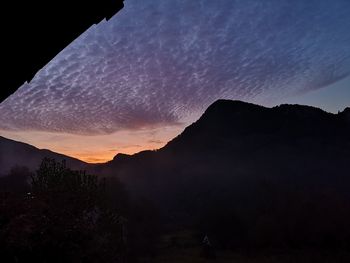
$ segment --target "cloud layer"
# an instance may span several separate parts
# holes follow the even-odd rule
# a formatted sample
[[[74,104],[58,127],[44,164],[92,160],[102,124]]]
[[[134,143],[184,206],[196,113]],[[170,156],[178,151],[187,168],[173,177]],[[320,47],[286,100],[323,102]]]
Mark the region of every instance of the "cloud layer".
[[[30,130],[84,134],[108,134],[117,131],[176,125],[183,122],[188,123],[214,101],[219,98],[240,99],[265,104],[273,103],[289,95],[318,89],[350,75],[350,2],[346,0],[267,0],[126,0],[124,9],[108,22],[104,21],[88,30],[43,68],[29,84],[25,84],[13,95],[0,105],[0,130]]]

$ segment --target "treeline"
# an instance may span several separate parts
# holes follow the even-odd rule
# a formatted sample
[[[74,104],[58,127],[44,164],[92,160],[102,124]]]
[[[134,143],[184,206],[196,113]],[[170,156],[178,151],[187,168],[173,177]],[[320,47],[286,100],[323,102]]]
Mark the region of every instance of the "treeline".
[[[57,162],[51,159],[44,159],[35,174],[22,167],[15,167],[8,176],[0,178],[0,258],[5,262],[137,262],[141,258],[157,256],[160,237],[176,232],[181,228],[195,234],[196,246],[200,246],[204,237],[208,237],[213,248],[219,250],[227,249],[234,251],[281,249],[342,250],[347,251],[350,247],[350,196],[331,186],[292,182],[278,182],[271,180],[251,180],[247,177],[241,178],[240,185],[226,178],[225,184],[213,177],[189,178],[181,184],[173,184],[169,187],[162,186],[167,193],[158,196],[157,203],[130,196],[117,178],[113,176],[101,177],[69,169],[64,162]],[[176,238],[176,244],[186,243],[181,238]],[[238,182],[239,177],[235,177],[233,181]]]
[[[122,184],[114,177],[100,178],[94,175],[87,174],[83,171],[75,171],[66,167],[65,162],[57,162],[52,159],[44,159],[36,173],[31,173],[25,168],[17,167],[12,170],[9,175],[0,179],[0,193],[1,197],[0,206],[0,257],[3,262],[126,262],[137,261],[137,257],[154,254],[154,245],[158,236],[160,225],[157,218],[157,214],[149,203],[143,201],[130,199]]]

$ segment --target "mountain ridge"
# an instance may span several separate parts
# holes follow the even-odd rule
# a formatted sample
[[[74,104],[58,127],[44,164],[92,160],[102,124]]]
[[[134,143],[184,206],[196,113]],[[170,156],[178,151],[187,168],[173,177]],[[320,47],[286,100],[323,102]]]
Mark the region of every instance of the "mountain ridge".
[[[254,189],[259,182],[265,181],[269,184],[278,185],[281,189],[293,186],[297,188],[316,189],[323,191],[324,185],[346,195],[345,187],[350,181],[348,164],[350,153],[350,124],[343,118],[344,112],[333,114],[314,107],[299,105],[282,105],[270,108],[248,103],[234,101],[220,100],[211,105],[199,119],[184,129],[184,131],[160,149],[153,151],[145,151],[132,155],[125,155],[119,154],[111,161],[98,167],[97,173],[108,174],[116,176],[124,183],[131,192],[159,202],[161,206],[170,207],[169,202],[177,202],[175,197],[184,192],[193,192],[199,199],[205,199],[202,192],[213,192],[219,196],[225,195],[230,196],[235,189],[239,194],[248,198],[249,193],[254,197]],[[193,196],[189,200],[195,200]],[[193,204],[192,209],[197,205]]]
[[[316,107],[296,104],[282,104],[271,108],[251,103],[235,100],[228,100],[220,99],[210,105],[199,119],[188,126],[178,135],[161,148],[156,150],[146,150],[131,155],[122,153],[116,154],[113,159],[105,163],[99,164],[89,164],[75,158],[51,151],[47,149],[39,149],[32,145],[13,140],[0,136],[0,166],[1,164],[0,174],[8,173],[10,168],[8,164],[4,169],[4,159],[7,154],[4,150],[6,147],[5,142],[10,143],[17,146],[21,145],[29,151],[34,152],[37,157],[48,156],[54,157],[60,160],[65,159],[69,159],[73,163],[72,168],[81,169],[89,169],[95,166],[102,167],[120,163],[124,164],[134,159],[150,158],[158,153],[170,152],[176,150],[179,146],[177,145],[179,140],[186,141],[181,144],[193,144],[193,141],[198,141],[197,136],[191,134],[200,130],[201,134],[204,130],[218,137],[222,135],[222,139],[233,134],[239,135],[246,134],[260,132],[264,133],[271,132],[279,125],[281,130],[284,125],[288,125],[287,121],[281,121],[282,118],[295,118],[291,121],[303,121],[305,127],[309,126],[310,119],[322,118],[327,121],[327,125],[316,126],[308,131],[314,134],[320,133],[315,128],[323,128],[325,132],[330,134],[332,128],[329,124],[342,127],[347,129],[350,125],[350,108],[348,107],[336,114],[327,112]],[[30,168],[34,169],[34,165],[30,164]],[[25,166],[27,161],[21,161]],[[211,135],[206,135],[208,140]],[[10,165],[17,165],[17,163],[13,163]],[[214,134],[219,131],[221,134]],[[33,162],[38,165],[38,161]],[[202,144],[199,140],[198,144]]]
[[[220,115],[220,111],[224,112],[229,109],[231,111],[236,110],[235,114],[241,114],[249,112],[251,113],[253,112],[262,111],[266,112],[270,111],[278,111],[281,113],[288,115],[288,112],[292,113],[298,111],[298,114],[303,114],[307,113],[312,114],[318,114],[329,117],[334,117],[338,118],[350,114],[350,107],[345,108],[342,112],[336,113],[331,113],[319,108],[312,106],[296,104],[282,104],[272,107],[267,107],[251,103],[245,102],[238,100],[231,100],[219,99],[213,103],[209,106],[198,120],[189,125],[178,135],[161,148],[156,150],[148,150],[133,154],[118,153],[110,162],[117,159],[122,158],[124,159],[133,156],[137,155],[141,153],[143,154],[146,152],[160,151],[167,147],[170,144],[189,129],[198,124],[196,123],[203,121],[203,119],[214,118],[220,122],[220,116],[212,116],[215,115]],[[224,113],[223,116],[227,117]]]
[[[151,205],[147,214],[151,219],[155,214],[168,230],[175,231],[182,229],[192,230],[201,235],[208,235],[216,244],[223,248],[338,248],[340,244],[350,244],[350,228],[348,223],[350,216],[350,169],[349,165],[350,153],[350,124],[348,120],[348,109],[338,114],[331,114],[316,108],[297,105],[284,105],[272,108],[268,108],[246,103],[225,101],[221,100],[212,105],[199,119],[161,149],[153,151],[143,151],[133,155],[118,154],[110,162],[93,166],[88,172],[95,175],[117,178],[132,200],[142,200],[140,207]]]
[[[53,158],[59,161],[66,160],[67,166],[77,170],[86,169],[91,166],[91,165],[75,158],[46,149],[40,149],[32,145],[0,136],[0,174],[3,175],[7,174],[14,166],[25,166],[32,171],[34,171],[38,168],[41,161],[44,157]]]

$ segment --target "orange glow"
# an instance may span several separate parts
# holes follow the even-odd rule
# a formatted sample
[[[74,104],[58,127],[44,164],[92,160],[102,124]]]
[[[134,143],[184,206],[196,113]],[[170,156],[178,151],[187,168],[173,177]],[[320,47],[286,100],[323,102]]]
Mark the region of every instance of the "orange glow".
[[[88,136],[59,133],[55,133],[31,131],[0,131],[0,135],[4,137],[29,144],[41,149],[48,149],[52,151],[73,157],[89,163],[102,163],[113,159],[114,156],[119,153],[133,154],[145,150],[149,150],[158,149],[162,147],[170,140],[182,132],[183,127],[177,126],[170,126],[166,127],[145,129],[134,131],[120,131],[107,135],[100,135]]]

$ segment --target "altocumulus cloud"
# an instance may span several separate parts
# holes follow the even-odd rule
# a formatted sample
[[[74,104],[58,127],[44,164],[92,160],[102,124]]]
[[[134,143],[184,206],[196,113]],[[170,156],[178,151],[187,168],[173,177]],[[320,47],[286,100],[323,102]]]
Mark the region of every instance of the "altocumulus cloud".
[[[203,111],[209,104],[219,98],[238,99],[268,104],[292,94],[318,89],[345,77],[350,74],[350,0],[266,0],[126,0],[124,9],[109,21],[103,21],[89,29],[58,55],[36,75],[32,81],[23,85],[19,90],[0,105],[0,130],[31,130],[61,132],[81,134],[105,134],[123,130],[174,125],[190,119],[193,114]]]

